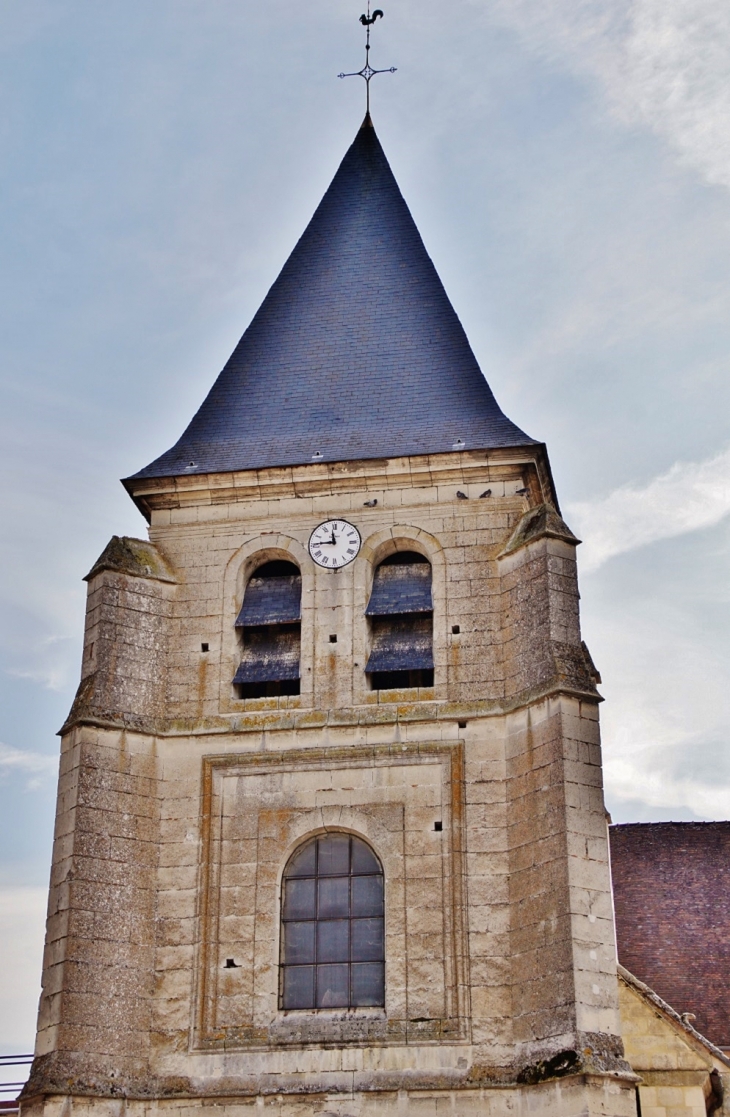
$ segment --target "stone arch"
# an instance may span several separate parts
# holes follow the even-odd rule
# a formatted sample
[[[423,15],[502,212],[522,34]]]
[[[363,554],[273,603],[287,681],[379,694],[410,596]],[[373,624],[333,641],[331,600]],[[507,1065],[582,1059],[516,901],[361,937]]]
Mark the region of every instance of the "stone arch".
[[[312,705],[313,677],[314,622],[313,611],[314,590],[312,565],[309,561],[306,549],[298,539],[281,533],[270,532],[260,534],[249,539],[234,552],[229,559],[224,573],[222,610],[220,704],[222,712],[232,712],[243,704],[234,692],[232,684],[240,648],[234,624],[242,603],[246,584],[257,567],[269,561],[280,559],[291,562],[299,568],[302,580],[301,663],[301,694],[295,699],[289,698],[286,703],[307,706]],[[248,702],[272,703],[272,699],[248,699]]]
[[[369,652],[369,634],[365,614],[371,591],[375,570],[379,563],[398,551],[415,551],[429,560],[432,571],[434,679],[434,698],[445,697],[447,664],[446,613],[446,560],[443,547],[435,536],[414,525],[396,524],[373,533],[362,541],[361,558],[365,560],[357,563],[354,575],[354,620],[353,649],[355,661],[365,666]],[[360,687],[359,700],[366,701],[369,693],[364,671],[359,676]]]
[[[298,844],[290,854],[283,869],[280,903],[279,1003],[282,1010],[344,1009],[385,1006],[385,875],[383,863],[370,844],[359,834],[340,829],[328,828]]]
[[[242,545],[229,559],[224,577],[224,609],[230,611],[240,607],[245,586],[255,569],[266,562],[280,559],[294,563],[299,569],[302,575],[304,592],[304,580],[310,566],[306,549],[297,538],[280,533],[267,533],[252,538]]]

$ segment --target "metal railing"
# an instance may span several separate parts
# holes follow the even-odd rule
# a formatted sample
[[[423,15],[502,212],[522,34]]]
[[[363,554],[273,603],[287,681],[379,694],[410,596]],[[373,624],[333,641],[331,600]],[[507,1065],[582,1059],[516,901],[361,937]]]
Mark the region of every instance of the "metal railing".
[[[0,1114],[9,1117],[19,1112],[19,1107],[17,1100],[19,1094],[25,1084],[26,1078],[19,1081],[0,1081]],[[4,1068],[13,1067],[29,1067],[33,1060],[33,1054],[25,1054],[21,1055],[0,1055],[0,1076]]]

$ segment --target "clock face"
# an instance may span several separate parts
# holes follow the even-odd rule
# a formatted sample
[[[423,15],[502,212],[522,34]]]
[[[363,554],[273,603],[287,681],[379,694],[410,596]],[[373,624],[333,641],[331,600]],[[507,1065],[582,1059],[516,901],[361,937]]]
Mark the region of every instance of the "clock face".
[[[352,562],[357,555],[361,546],[361,537],[356,527],[344,520],[329,520],[314,528],[309,541],[309,552],[315,563],[325,568],[338,569]]]

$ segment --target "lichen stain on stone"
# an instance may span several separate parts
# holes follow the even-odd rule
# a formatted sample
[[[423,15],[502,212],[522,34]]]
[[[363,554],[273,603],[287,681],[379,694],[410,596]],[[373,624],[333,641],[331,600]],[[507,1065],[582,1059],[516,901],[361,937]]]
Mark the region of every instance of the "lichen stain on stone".
[[[549,504],[542,504],[529,510],[520,520],[506,544],[499,557],[504,557],[511,554],[530,543],[543,538],[555,538],[576,545],[581,542],[570,529],[555,510]]]
[[[147,541],[126,537],[113,536],[100,556],[84,580],[91,581],[95,576],[103,571],[111,571],[128,575],[168,582],[177,582],[178,580],[167,560],[154,545]]]
[[[201,659],[198,665],[198,683],[197,706],[197,715],[198,719],[203,719],[206,685],[207,660]]]

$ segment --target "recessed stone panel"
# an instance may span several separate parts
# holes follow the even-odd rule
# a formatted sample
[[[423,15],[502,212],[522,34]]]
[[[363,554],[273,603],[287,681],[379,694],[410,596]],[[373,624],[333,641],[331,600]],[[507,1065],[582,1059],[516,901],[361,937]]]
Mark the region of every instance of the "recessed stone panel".
[[[197,1048],[268,1046],[307,1042],[392,1043],[462,1041],[467,1035],[462,850],[462,746],[457,742],[278,753],[271,756],[227,756],[203,760],[204,861],[201,888],[202,939],[198,961],[195,1038]],[[280,900],[282,872],[293,850],[312,835],[335,829],[359,835],[372,846],[384,867],[386,904],[386,1008],[283,1012],[279,996]],[[434,830],[434,820],[442,821],[442,830]]]

